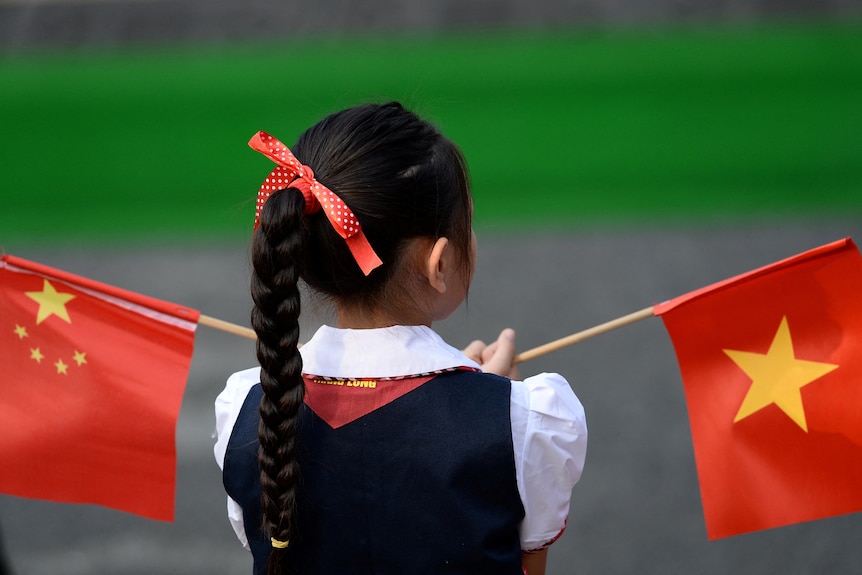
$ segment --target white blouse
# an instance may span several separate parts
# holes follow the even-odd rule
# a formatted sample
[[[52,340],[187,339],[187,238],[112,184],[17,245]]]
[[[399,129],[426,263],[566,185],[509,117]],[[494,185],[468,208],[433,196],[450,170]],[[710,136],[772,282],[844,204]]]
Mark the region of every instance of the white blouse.
[[[581,476],[586,455],[587,429],[583,407],[565,379],[557,374],[543,373],[520,381],[512,381],[510,409],[518,490],[526,513],[520,528],[521,549],[527,551],[539,549],[553,542],[564,530],[568,516],[572,489]],[[349,330],[322,326],[310,341],[301,348],[304,372],[318,376],[340,378],[358,377],[379,378],[423,374],[456,367],[480,367],[460,351],[445,343],[437,333],[427,326],[395,326],[381,329]],[[251,387],[259,382],[259,367],[233,373],[215,402],[216,427],[215,459],[222,469],[229,439],[243,403]],[[248,548],[240,506],[228,497],[228,517],[243,547]]]

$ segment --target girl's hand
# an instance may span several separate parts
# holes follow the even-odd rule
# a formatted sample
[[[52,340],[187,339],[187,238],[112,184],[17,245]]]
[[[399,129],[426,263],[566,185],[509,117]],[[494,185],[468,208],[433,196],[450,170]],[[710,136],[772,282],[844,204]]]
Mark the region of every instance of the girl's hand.
[[[480,340],[476,340],[469,344],[462,352],[470,358],[480,364],[482,371],[518,380],[520,376],[517,367],[512,365],[512,361],[515,355],[515,331],[509,328],[502,331],[496,341],[488,346]]]

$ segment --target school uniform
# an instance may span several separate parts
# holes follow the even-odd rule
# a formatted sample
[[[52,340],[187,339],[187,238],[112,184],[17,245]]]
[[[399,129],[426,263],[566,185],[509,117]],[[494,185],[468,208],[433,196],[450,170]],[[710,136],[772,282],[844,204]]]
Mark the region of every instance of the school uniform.
[[[306,391],[297,433],[297,451],[301,476],[298,486],[295,533],[287,550],[297,573],[381,574],[410,573],[520,573],[520,552],[542,549],[553,542],[565,528],[572,488],[582,474],[587,435],[583,408],[566,381],[557,374],[541,374],[520,382],[480,372],[478,365],[425,326],[401,326],[364,330],[344,330],[323,326],[301,350]],[[217,439],[214,453],[223,473],[230,522],[242,544],[253,552],[255,574],[264,569],[270,550],[270,540],[261,533],[257,430],[260,397],[259,368],[234,373],[216,401]]]

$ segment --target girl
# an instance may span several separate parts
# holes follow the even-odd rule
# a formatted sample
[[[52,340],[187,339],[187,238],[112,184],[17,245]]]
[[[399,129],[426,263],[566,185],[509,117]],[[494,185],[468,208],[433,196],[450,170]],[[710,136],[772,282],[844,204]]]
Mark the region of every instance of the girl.
[[[227,492],[229,517],[240,540],[253,553],[255,574],[424,574],[543,574],[547,549],[565,527],[572,487],[580,477],[587,445],[583,408],[563,377],[547,374],[513,382],[514,332],[505,329],[491,346],[476,340],[462,353],[446,344],[429,326],[449,316],[465,299],[474,269],[475,245],[466,163],[456,146],[430,125],[396,103],[358,106],[329,116],[302,135],[291,152],[275,138],[260,131],[249,144],[278,165],[260,187],[252,249],[252,324],[257,334],[258,368],[235,373],[216,401],[218,436],[215,450]],[[335,304],[338,328],[324,326],[299,350],[300,281]]]

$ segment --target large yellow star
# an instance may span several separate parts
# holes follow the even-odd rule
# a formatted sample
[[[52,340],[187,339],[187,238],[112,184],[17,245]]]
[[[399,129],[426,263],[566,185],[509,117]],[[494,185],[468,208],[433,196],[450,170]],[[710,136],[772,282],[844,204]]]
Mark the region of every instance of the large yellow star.
[[[800,389],[804,386],[839,367],[838,365],[795,359],[791,337],[786,315],[782,320],[767,353],[763,354],[732,350],[723,350],[753,381],[734,420],[736,422],[774,403],[778,407],[807,433],[807,424]]]
[[[39,292],[24,292],[28,297],[39,303],[36,323],[39,324],[52,315],[56,315],[65,321],[71,323],[65,304],[77,296],[67,293],[57,292],[53,285],[48,280],[44,280],[43,291]]]

